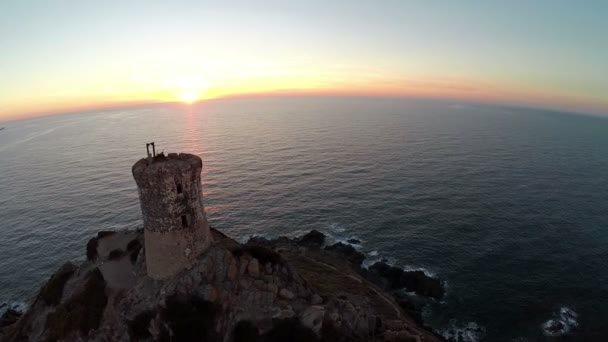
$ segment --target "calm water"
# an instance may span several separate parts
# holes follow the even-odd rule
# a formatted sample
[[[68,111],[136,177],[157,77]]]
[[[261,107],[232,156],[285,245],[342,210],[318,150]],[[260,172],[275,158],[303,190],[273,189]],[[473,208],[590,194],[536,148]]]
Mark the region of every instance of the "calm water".
[[[272,236],[297,234],[314,228],[330,233],[334,239],[358,238],[363,241],[361,249],[372,258],[385,257],[404,267],[423,268],[447,281],[449,293],[443,302],[430,303],[424,312],[427,321],[446,335],[460,329],[471,337],[488,341],[535,340],[608,340],[608,163],[608,119],[530,110],[384,99],[320,98],[212,101],[195,107],[165,106],[57,116],[10,123],[0,136],[0,302],[28,302],[44,280],[66,260],[83,258],[86,241],[98,231],[141,227],[136,187],[130,172],[132,164],[145,154],[145,142],[152,141],[165,152],[184,151],[200,155],[204,161],[203,175],[206,207],[213,225],[242,240],[253,234]],[[565,320],[572,331],[560,339],[545,337],[541,324],[560,315],[560,308],[578,316]]]

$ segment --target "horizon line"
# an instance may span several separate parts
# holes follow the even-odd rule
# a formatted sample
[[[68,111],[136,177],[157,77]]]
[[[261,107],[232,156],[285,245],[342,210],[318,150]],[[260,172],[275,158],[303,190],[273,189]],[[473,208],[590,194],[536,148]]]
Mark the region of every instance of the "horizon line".
[[[174,100],[170,101],[149,100],[131,101],[120,101],[81,106],[68,106],[62,109],[27,112],[10,115],[4,120],[0,117],[0,124],[53,116],[83,114],[103,110],[113,110],[151,106],[171,105],[190,106],[195,106],[202,103],[225,100],[276,98],[283,98],[292,97],[296,98],[317,97],[337,98],[341,97],[364,98],[417,100],[424,101],[457,102],[466,104],[496,106],[517,109],[529,109],[560,113],[581,115],[604,118],[608,118],[608,111],[588,111],[573,109],[567,109],[540,104],[515,103],[507,101],[498,101],[442,96],[429,96],[401,94],[382,94],[347,92],[335,92],[331,93],[310,91],[302,92],[278,91],[236,94],[230,94],[209,98],[203,98],[191,103],[186,103]]]

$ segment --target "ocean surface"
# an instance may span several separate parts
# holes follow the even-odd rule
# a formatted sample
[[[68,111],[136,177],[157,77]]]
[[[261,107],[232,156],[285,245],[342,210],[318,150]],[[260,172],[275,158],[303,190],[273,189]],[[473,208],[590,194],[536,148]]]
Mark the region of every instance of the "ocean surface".
[[[166,105],[61,115],[4,123],[0,135],[0,304],[13,305],[30,301],[44,281],[66,260],[83,260],[86,242],[99,230],[135,229],[142,226],[137,190],[131,175],[131,165],[145,154],[145,142],[156,141],[157,150],[190,152],[201,156],[204,162],[203,181],[205,206],[213,226],[235,237],[297,235],[316,228],[329,234],[333,240],[361,239],[360,250],[368,255],[368,262],[384,257],[402,268],[423,269],[447,282],[447,296],[440,302],[428,301],[423,312],[424,321],[445,336],[460,335],[464,341],[608,341],[608,119],[548,111],[456,103],[372,98],[309,97],[218,100],[193,105]],[[564,328],[560,337],[552,337],[544,325],[561,320]]]

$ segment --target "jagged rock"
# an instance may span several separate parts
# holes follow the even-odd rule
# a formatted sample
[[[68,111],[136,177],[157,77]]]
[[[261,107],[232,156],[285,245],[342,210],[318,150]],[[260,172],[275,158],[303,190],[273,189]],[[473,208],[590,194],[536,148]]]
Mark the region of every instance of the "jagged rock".
[[[326,235],[316,230],[311,230],[310,232],[300,238],[297,242],[300,245],[310,247],[321,247],[325,241]]]
[[[325,250],[337,253],[343,255],[348,260],[356,266],[360,266],[365,258],[365,254],[358,252],[353,246],[339,242],[335,244],[327,247],[326,246]]]
[[[257,259],[253,258],[249,263],[248,267],[247,268],[249,275],[250,275],[254,278],[258,278],[260,275],[259,263]]]
[[[136,262],[140,252],[142,248],[142,246],[141,242],[137,239],[134,239],[128,243],[127,246],[127,251],[130,255],[130,259],[132,263]]]
[[[236,264],[236,263],[233,259],[232,262],[231,262],[227,272],[227,276],[229,280],[234,282],[236,279],[236,278],[238,271]]]
[[[269,283],[267,287],[269,292],[274,296],[276,296],[278,294],[278,290],[279,290],[277,285],[271,283],[270,285]]]
[[[289,290],[284,288],[279,291],[279,296],[282,298],[287,299],[289,300],[294,298],[296,296]]]
[[[167,279],[155,280],[146,276],[146,262],[140,257],[132,264],[127,256],[114,260],[109,260],[110,249],[100,247],[100,256],[76,266],[66,266],[56,273],[40,293],[27,313],[15,323],[0,332],[0,340],[9,342],[34,341],[129,341],[198,340],[232,342],[245,341],[382,341],[386,338],[413,338],[420,341],[433,342],[440,341],[437,337],[421,328],[404,314],[388,292],[380,296],[376,287],[360,276],[359,257],[351,250],[339,245],[327,250],[295,244],[293,239],[266,240],[265,245],[241,245],[224,235],[215,233],[214,242],[206,253],[199,255],[192,266]],[[129,249],[128,241],[143,241],[143,232],[133,233],[120,249],[130,254],[139,249],[139,255],[145,255],[145,246],[134,242]],[[132,277],[132,284],[116,287],[117,278],[111,267],[125,267],[122,271]],[[44,297],[52,298],[52,307],[46,304]],[[385,327],[384,321],[398,323]]]
[[[323,303],[323,298],[317,294],[313,294],[311,298],[310,303],[313,305],[318,305]]]
[[[295,313],[292,309],[285,309],[283,310],[279,310],[276,315],[273,316],[273,318],[280,319],[287,319],[295,317],[296,314]]]
[[[11,308],[8,308],[0,317],[0,328],[3,328],[11,325],[17,322],[17,320],[21,317],[23,313]]]
[[[306,308],[302,314],[301,321],[302,325],[310,329],[316,333],[314,334],[320,335],[321,330],[325,314],[325,308],[322,306],[311,306]]]
[[[55,274],[53,274],[45,286],[41,290],[40,294],[40,298],[46,305],[51,306],[57,305],[61,300],[63,293],[64,287],[66,283],[76,270],[78,268],[70,262],[66,262]]]
[[[96,238],[91,238],[88,242],[86,246],[86,254],[87,260],[91,260],[91,261],[96,259],[98,255],[97,251],[98,243],[98,239]]]
[[[440,280],[427,276],[423,271],[405,271],[399,268],[391,266],[383,262],[377,262],[370,267],[369,269],[372,274],[378,276],[385,287],[392,290],[401,289],[406,289],[409,291],[413,291],[420,295],[440,299],[444,296],[444,289]]]
[[[86,248],[86,255],[88,260],[95,260],[98,256],[98,251],[97,249],[99,244],[99,240],[105,237],[107,237],[115,234],[117,232],[111,231],[101,231],[97,233],[96,237],[93,238],[88,241]]]
[[[240,258],[240,266],[239,273],[240,275],[244,275],[246,270],[247,270],[248,264],[248,260],[244,258]]]
[[[100,271],[97,268],[87,274],[83,288],[64,302],[57,306],[56,310],[48,314],[44,327],[48,334],[50,340],[56,340],[65,339],[77,332],[86,336],[89,331],[97,329],[101,324],[103,313],[107,304],[107,297],[105,291],[106,284]]]
[[[248,243],[248,244],[233,252],[237,256],[247,254],[258,260],[262,265],[269,263],[272,265],[277,264],[282,264],[283,260],[282,261],[281,255],[272,249],[261,245],[253,244]]]

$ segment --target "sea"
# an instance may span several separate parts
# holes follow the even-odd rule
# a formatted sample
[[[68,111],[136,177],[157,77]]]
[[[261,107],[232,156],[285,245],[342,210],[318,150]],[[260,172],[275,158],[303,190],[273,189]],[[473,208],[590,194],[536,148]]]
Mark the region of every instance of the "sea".
[[[455,341],[608,341],[608,118],[569,113],[448,101],[358,97],[264,97],[205,101],[193,105],[167,104],[56,115],[3,123],[0,132],[0,307],[27,307],[43,283],[65,262],[84,260],[86,242],[99,231],[142,228],[137,189],[131,174],[131,165],[146,154],[146,142],[155,142],[157,152],[190,152],[203,158],[204,203],[212,225],[243,242],[253,235],[269,237],[296,236],[315,228],[328,234],[330,241],[361,240],[355,247],[367,255],[366,265],[382,258],[403,269],[420,269],[444,281],[448,294],[440,301],[423,299],[422,320],[440,334]]]

